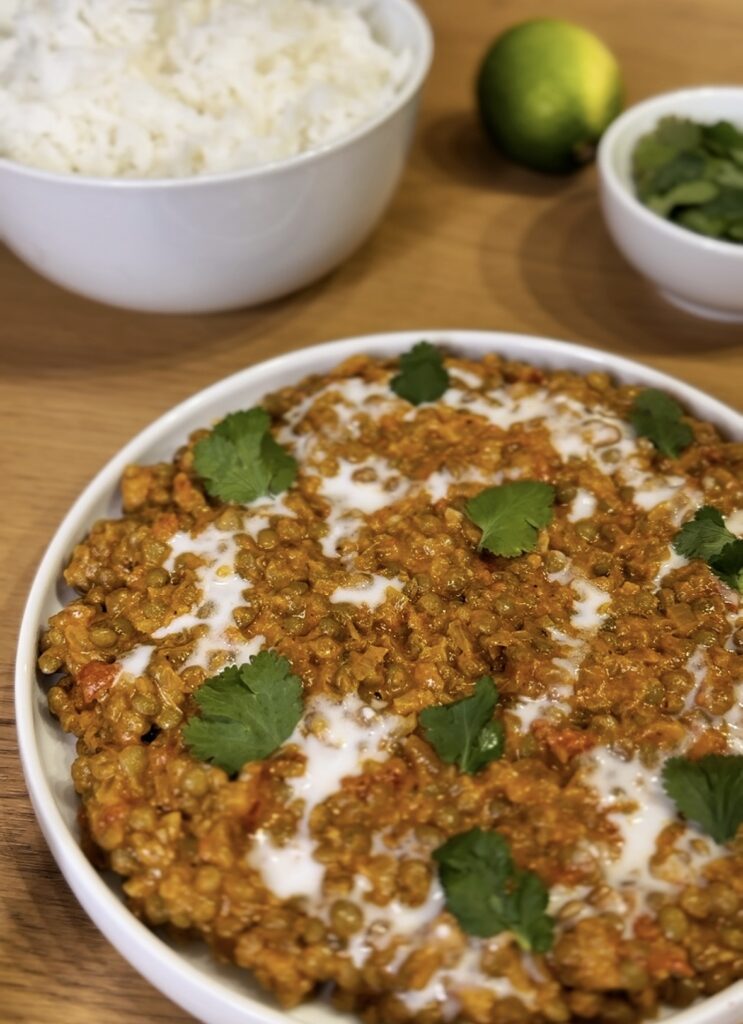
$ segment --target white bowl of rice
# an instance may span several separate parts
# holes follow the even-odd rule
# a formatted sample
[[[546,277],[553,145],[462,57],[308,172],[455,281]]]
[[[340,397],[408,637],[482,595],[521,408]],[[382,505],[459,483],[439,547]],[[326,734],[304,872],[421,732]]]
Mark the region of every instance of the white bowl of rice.
[[[322,276],[354,251],[378,222],[399,180],[412,137],[418,98],[433,55],[430,25],[412,0],[120,0],[5,0],[0,6],[0,239],[26,263],[59,285],[96,300],[141,311],[181,313],[211,312],[257,304],[284,295]]]

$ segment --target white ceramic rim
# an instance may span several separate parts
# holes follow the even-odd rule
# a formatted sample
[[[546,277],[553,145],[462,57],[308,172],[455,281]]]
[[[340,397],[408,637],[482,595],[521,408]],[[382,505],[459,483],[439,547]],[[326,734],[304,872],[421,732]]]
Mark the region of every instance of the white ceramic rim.
[[[636,217],[668,238],[672,242],[683,240],[705,252],[721,254],[743,260],[743,244],[709,238],[673,223],[650,210],[619,177],[613,164],[614,150],[624,131],[639,118],[656,110],[660,113],[669,100],[679,100],[678,116],[694,116],[688,110],[684,110],[682,106],[685,101],[705,96],[711,98],[722,92],[734,93],[741,99],[741,110],[743,115],[743,85],[721,85],[694,87],[670,91],[655,95],[632,106],[622,113],[610,126],[600,140],[597,152],[597,162],[600,174],[608,188],[627,213]]]
[[[394,117],[418,92],[426,78],[432,62],[434,45],[432,27],[415,0],[385,0],[405,11],[415,25],[418,38],[412,54],[413,66],[406,81],[392,103],[348,134],[283,160],[276,160],[243,169],[225,172],[182,177],[140,177],[124,178],[75,174],[74,172],[54,172],[0,157],[0,169],[46,182],[69,186],[82,185],[99,188],[128,189],[144,189],[181,188],[255,179],[274,174],[280,174],[320,160],[346,148]]]
[[[286,1024],[293,1017],[234,991],[196,969],[145,926],[117,898],[85,856],[57,809],[37,748],[33,718],[33,696],[37,681],[35,663],[42,607],[50,581],[56,581],[70,550],[90,523],[90,511],[102,496],[116,493],[124,466],[141,458],[163,433],[175,428],[207,402],[241,387],[275,389],[358,353],[390,358],[425,337],[477,358],[490,351],[550,368],[568,368],[579,372],[608,371],[621,381],[667,389],[696,415],[711,422],[731,437],[743,440],[743,415],[690,385],[635,361],[574,343],[512,333],[447,329],[435,329],[368,335],[326,343],[282,355],[222,379],[185,400],[144,429],[101,469],[70,509],[49,544],[32,584],[21,623],[15,673],[15,707],[20,754],[27,786],[43,834],[70,887],[97,927],[130,964],[174,1002],[193,1014],[193,998],[197,998],[248,1024]],[[671,1024],[717,1024],[728,1013],[743,1011],[743,981],[666,1020]]]

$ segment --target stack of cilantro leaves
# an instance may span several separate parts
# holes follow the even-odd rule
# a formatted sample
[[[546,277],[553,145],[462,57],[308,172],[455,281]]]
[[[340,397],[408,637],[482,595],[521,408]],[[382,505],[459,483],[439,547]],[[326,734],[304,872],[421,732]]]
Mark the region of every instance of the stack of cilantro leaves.
[[[743,132],[727,121],[706,125],[675,117],[661,119],[654,130],[639,139],[632,154],[632,171],[638,198],[653,211],[679,225],[709,237],[739,243],[743,242]]]

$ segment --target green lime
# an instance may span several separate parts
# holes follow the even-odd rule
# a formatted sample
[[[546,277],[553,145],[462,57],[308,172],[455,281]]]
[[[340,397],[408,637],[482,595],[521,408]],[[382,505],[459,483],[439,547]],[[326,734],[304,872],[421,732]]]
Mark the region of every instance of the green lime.
[[[498,37],[487,52],[479,72],[477,90],[480,115],[485,129],[499,148],[509,157],[534,169],[555,172],[567,171],[591,159],[600,136],[622,108],[622,82],[618,65],[612,53],[596,36],[579,26],[559,19],[538,19],[519,24]]]

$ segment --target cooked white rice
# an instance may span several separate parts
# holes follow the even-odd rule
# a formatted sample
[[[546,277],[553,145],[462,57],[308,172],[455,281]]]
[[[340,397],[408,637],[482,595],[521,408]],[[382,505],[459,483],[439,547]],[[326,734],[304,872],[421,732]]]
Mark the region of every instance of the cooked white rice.
[[[0,0],[0,156],[48,170],[103,176],[159,178],[225,172],[290,157],[342,137],[389,106],[409,72],[410,54],[393,52],[375,39],[360,2],[332,0]]]

